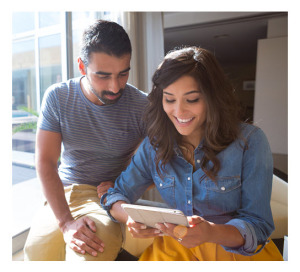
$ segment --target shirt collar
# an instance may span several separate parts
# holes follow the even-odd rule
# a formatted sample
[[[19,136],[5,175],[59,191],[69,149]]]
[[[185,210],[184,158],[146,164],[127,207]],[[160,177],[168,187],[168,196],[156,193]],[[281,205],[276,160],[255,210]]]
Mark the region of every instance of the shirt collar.
[[[183,157],[183,155],[181,151],[181,150],[176,142],[175,141],[174,148],[174,152],[175,152],[177,156]],[[196,154],[200,152],[202,150],[204,141],[203,138],[200,143],[197,147],[194,152]]]

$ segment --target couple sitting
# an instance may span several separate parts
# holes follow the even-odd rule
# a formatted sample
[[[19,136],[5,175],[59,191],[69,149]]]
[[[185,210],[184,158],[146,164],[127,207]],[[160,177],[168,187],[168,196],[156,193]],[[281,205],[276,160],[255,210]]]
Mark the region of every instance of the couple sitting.
[[[130,66],[131,47],[128,36],[118,24],[99,20],[84,33],[84,45],[78,67],[83,76],[50,88],[44,98],[37,136],[37,169],[47,201],[31,230],[25,248],[25,260],[115,260],[122,245],[121,223],[126,224],[133,237],[144,238],[154,237],[153,244],[145,250],[139,260],[282,260],[280,253],[269,237],[274,229],[270,203],[273,170],[272,156],[267,139],[261,129],[240,121],[233,89],[213,55],[205,49],[194,47],[180,49],[168,53],[153,75],[153,87],[148,97],[127,83]],[[168,206],[182,211],[188,217],[190,228],[180,228],[172,224],[157,224],[155,228],[149,228],[132,220],[121,207],[121,203],[134,203],[153,182]],[[60,154],[61,142],[63,146],[60,169],[57,173],[57,160]],[[141,144],[133,157],[136,147]],[[100,205],[98,194],[102,196]]]

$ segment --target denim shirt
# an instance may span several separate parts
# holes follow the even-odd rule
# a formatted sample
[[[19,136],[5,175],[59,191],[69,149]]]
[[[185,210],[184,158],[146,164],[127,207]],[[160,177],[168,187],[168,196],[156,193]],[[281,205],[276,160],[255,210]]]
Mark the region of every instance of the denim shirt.
[[[135,203],[150,185],[154,183],[164,201],[172,208],[180,209],[186,216],[198,215],[211,222],[219,224],[226,224],[234,226],[238,229],[245,240],[245,244],[238,248],[222,247],[228,251],[245,255],[252,255],[260,252],[266,243],[268,238],[274,229],[274,224],[270,205],[273,171],[273,164],[271,151],[266,137],[262,130],[252,125],[242,123],[240,137],[232,143],[224,150],[217,155],[221,165],[215,182],[209,179],[200,167],[200,162],[203,156],[202,143],[194,150],[196,170],[193,172],[193,166],[185,160],[179,148],[175,147],[175,157],[166,165],[163,180],[158,175],[154,161],[155,152],[147,137],[141,144],[127,169],[116,179],[114,188],[110,188],[107,193],[101,199],[102,206],[109,212],[113,203],[120,200],[130,203]],[[106,196],[106,205],[102,204]],[[262,245],[258,251],[258,245]]]

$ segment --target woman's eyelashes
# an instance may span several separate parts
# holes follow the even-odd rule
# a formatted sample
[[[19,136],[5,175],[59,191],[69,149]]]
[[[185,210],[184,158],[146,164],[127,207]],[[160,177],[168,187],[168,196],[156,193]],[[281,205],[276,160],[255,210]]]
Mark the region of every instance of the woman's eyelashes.
[[[194,99],[187,99],[186,101],[189,103],[195,103],[199,101],[200,99],[201,98],[198,98]],[[175,102],[177,100],[173,99],[169,99],[165,98],[165,102],[167,103],[171,103],[170,104]]]
[[[167,103],[171,103],[170,104],[175,102],[177,100],[171,99],[169,99],[165,98],[165,102]]]
[[[194,103],[198,102],[200,98],[198,98],[191,100],[187,100],[188,103]]]

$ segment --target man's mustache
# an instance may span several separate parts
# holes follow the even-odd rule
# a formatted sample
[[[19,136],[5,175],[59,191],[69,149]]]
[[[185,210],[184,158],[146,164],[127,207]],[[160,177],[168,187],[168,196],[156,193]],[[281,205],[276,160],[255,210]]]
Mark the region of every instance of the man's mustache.
[[[102,95],[119,96],[117,95],[120,95],[123,91],[123,89],[120,89],[118,93],[114,93],[110,91],[105,91],[107,90],[102,91]]]

